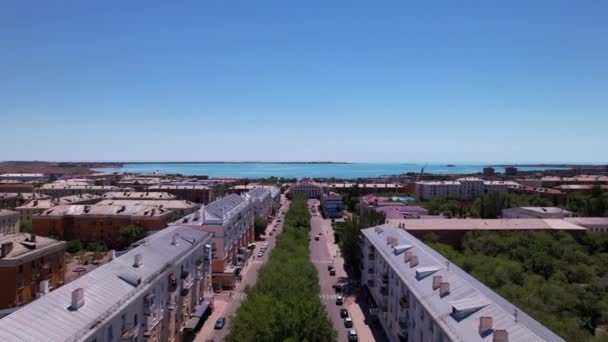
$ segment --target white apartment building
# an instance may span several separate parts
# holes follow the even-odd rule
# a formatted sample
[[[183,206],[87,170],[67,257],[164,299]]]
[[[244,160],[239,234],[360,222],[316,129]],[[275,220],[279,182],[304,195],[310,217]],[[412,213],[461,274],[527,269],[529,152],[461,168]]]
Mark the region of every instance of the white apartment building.
[[[391,224],[386,224],[362,230],[363,235],[362,248],[363,261],[362,266],[362,283],[369,291],[372,302],[372,314],[376,315],[390,341],[430,341],[434,342],[457,341],[490,341],[497,342],[520,341],[564,341],[561,338],[491,290],[404,230],[398,228]]]
[[[230,194],[213,202],[197,211],[173,223],[177,225],[181,225],[214,234],[211,242],[213,262],[212,273],[212,285],[216,288],[228,289],[232,288],[248,254],[248,246],[254,239],[254,207],[251,198],[245,195]]]
[[[12,211],[3,209],[0,209],[0,234],[14,234],[20,232],[20,216],[19,212]]]
[[[460,178],[455,181],[422,181],[416,182],[415,186],[416,196],[420,199],[427,200],[437,197],[458,196],[464,199],[473,199],[480,194],[494,191],[495,192],[507,192],[509,187],[512,186],[519,185],[517,183],[509,181],[485,181],[479,178],[473,177],[466,177],[464,178]]]
[[[83,276],[47,294],[0,320],[0,340],[6,342],[37,341],[80,341],[95,342],[118,341],[180,341],[187,323],[192,326],[201,315],[200,311],[206,310],[202,294],[208,284],[206,280],[210,264],[210,234],[185,227],[173,226],[148,237],[143,244]]]
[[[254,216],[266,217],[271,214],[272,202],[271,192],[269,188],[257,187],[245,193],[250,197],[254,207]]]

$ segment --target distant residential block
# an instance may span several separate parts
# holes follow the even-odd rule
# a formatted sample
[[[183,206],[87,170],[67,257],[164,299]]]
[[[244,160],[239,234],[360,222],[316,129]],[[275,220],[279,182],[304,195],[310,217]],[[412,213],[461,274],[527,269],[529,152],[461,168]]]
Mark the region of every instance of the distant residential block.
[[[164,192],[169,193],[173,195],[178,199],[185,200],[197,203],[204,204],[209,203],[210,199],[210,187],[206,185],[198,184],[171,184],[169,185],[155,185],[147,187],[145,191],[152,192]]]
[[[176,196],[167,192],[161,192],[129,191],[124,191],[120,192],[108,192],[102,195],[102,199],[123,200],[134,200],[132,199],[141,200],[173,200],[178,198]]]
[[[397,197],[380,197],[373,195],[367,195],[360,198],[360,210],[374,210],[385,214],[386,219],[408,219],[406,218],[414,219],[428,216],[429,214],[428,210],[422,207],[409,205],[403,202]]]
[[[188,331],[199,324],[201,317],[210,312],[212,300],[203,298],[210,264],[209,252],[210,234],[183,227],[176,226],[168,228],[149,237],[144,245],[137,247],[56,290],[44,295],[19,310],[0,320],[0,341],[6,342],[39,341],[85,341],[89,342],[126,341],[183,341]],[[1,291],[6,294],[15,292]],[[41,265],[48,264],[46,260]]]
[[[529,218],[555,218],[559,219],[573,216],[573,212],[556,207],[518,207],[516,208],[510,208],[502,210],[502,217],[506,219]]]
[[[100,200],[101,196],[90,194],[81,194],[77,195],[73,195],[56,198],[50,198],[46,197],[42,199],[33,199],[14,209],[21,214],[21,220],[28,223],[32,221],[32,217],[58,205],[85,204],[92,204],[96,203]],[[32,198],[36,198],[36,196],[32,196]]]
[[[484,167],[483,170],[483,175],[486,176],[490,177],[495,175],[495,169],[492,167]]]
[[[254,209],[254,215],[266,218],[271,214],[272,204],[272,195],[270,189],[266,188],[258,187],[246,192],[246,193],[251,199]]]
[[[156,200],[148,199],[120,199],[116,200],[112,199],[106,199],[96,204],[100,205],[107,205],[131,207],[132,206],[152,206],[160,209],[173,210],[174,216],[171,220],[175,220],[191,213],[199,209],[201,206],[200,204],[188,201],[172,199],[160,199]]]
[[[5,174],[0,174],[0,180],[12,180],[26,182],[44,180],[48,178],[48,177],[43,174],[39,173],[3,173]]]
[[[40,214],[32,216],[32,230],[35,234],[43,236],[54,236],[64,240],[79,240],[85,243],[100,241],[111,247],[117,246],[121,237],[120,232],[122,228],[131,225],[141,226],[146,231],[154,231],[163,229],[170,223],[174,214],[171,210],[158,208],[153,206],[137,205],[130,206],[110,205],[58,205],[44,211]]]
[[[15,233],[17,234],[0,234],[0,285],[0,315],[9,313],[22,306],[34,300],[40,296],[63,285],[64,281],[64,255],[66,246],[65,242],[30,234]],[[0,335],[3,330],[0,323]],[[1,341],[8,341],[4,338],[0,337]]]
[[[608,217],[570,217],[563,220],[573,224],[586,228],[589,232],[600,233],[608,233]]]
[[[330,192],[322,195],[321,198],[320,203],[323,213],[326,218],[342,218],[342,199],[340,195],[334,192]]]
[[[130,189],[122,189],[115,186],[77,185],[70,185],[68,181],[64,183],[53,183],[45,184],[35,190],[39,193],[48,195],[52,197],[60,197],[74,195],[78,195],[87,193],[97,195],[102,195],[105,193],[115,191],[130,191]]]
[[[509,181],[485,181],[479,178],[473,177],[467,177],[463,178],[460,178],[454,181],[422,181],[416,182],[416,196],[420,199],[426,200],[438,197],[458,196],[464,199],[470,200],[481,194],[489,192],[507,192],[510,186],[517,186],[517,183]]]
[[[385,332],[389,341],[492,341],[496,342],[521,341],[564,341],[560,337],[455,265],[407,232],[390,224],[362,230],[362,284],[369,295],[370,314],[376,318]]]
[[[12,234],[20,232],[20,216],[19,212],[2,209],[0,209],[0,234]]]

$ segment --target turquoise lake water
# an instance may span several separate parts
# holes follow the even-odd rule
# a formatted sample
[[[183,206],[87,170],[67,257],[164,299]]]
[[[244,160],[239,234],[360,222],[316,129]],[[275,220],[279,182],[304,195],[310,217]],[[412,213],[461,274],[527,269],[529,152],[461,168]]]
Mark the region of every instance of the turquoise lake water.
[[[409,172],[419,172],[425,164],[375,163],[331,164],[295,164],[273,163],[152,163],[148,164],[126,164],[120,168],[109,168],[97,169],[98,171],[107,172],[150,173],[157,171],[163,173],[176,173],[186,175],[206,175],[213,177],[259,178],[272,176],[292,178],[315,177],[322,177],[349,178],[376,177],[390,175],[396,175]],[[485,164],[457,164],[453,167],[449,167],[445,164],[428,164],[425,169],[425,173],[442,174],[464,174],[481,172]],[[526,171],[545,170],[549,168],[545,167],[518,167],[519,170]],[[504,168],[495,167],[496,172],[504,172]],[[549,167],[553,169],[560,169],[557,167]]]

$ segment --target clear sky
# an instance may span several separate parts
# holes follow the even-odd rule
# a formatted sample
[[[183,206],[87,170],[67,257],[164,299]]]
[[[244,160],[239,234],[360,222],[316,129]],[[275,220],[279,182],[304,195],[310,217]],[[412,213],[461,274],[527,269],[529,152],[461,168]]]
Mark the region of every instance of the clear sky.
[[[132,160],[136,161],[257,160],[411,161],[605,162],[608,148],[608,1],[416,1],[287,1],[46,1],[6,0],[0,2],[0,160]]]

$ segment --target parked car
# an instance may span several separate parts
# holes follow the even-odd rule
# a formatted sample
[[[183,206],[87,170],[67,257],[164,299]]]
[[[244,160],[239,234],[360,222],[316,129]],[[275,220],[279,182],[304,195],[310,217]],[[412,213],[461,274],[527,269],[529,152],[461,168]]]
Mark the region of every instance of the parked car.
[[[349,315],[347,309],[340,309],[340,317],[343,318],[349,317]]]
[[[335,276],[336,275],[336,271],[333,269],[329,272],[330,276]]]
[[[216,322],[214,328],[216,330],[220,330],[224,327],[226,319],[225,317],[220,317]]]
[[[261,250],[259,253],[258,251],[257,257],[263,257],[264,254]]]
[[[328,265],[328,269],[327,267],[328,271],[334,270],[333,269],[335,268],[331,265]]]
[[[348,337],[348,341],[358,341],[358,336],[356,330],[352,329],[350,330],[349,330],[347,335]]]
[[[345,319],[344,317],[344,326],[347,328],[352,328],[353,326],[353,322],[351,318],[350,317],[346,317]]]
[[[340,295],[339,294],[336,298],[336,305],[343,305],[343,297]]]
[[[319,241],[319,235],[316,235],[315,238],[316,241]]]
[[[333,288],[334,288],[336,292],[342,292],[342,291],[344,287],[344,285],[339,283],[338,283],[333,286]]]

